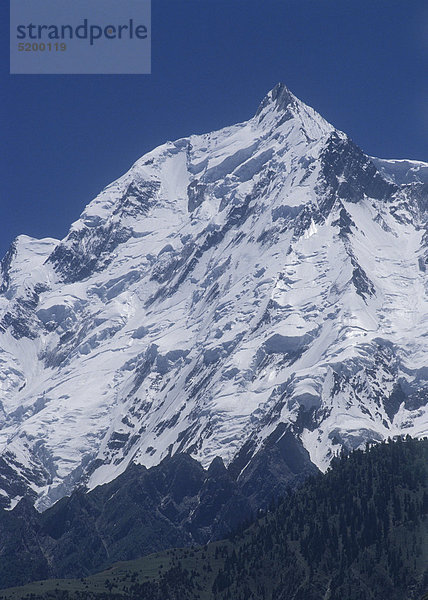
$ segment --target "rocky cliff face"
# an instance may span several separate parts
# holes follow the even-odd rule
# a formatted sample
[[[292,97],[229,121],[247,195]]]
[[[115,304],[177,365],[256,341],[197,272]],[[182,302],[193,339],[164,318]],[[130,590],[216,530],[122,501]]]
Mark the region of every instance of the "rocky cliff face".
[[[386,161],[367,157],[345,134],[337,130],[280,84],[266,96],[253,119],[219,131],[166,143],[138,160],[131,169],[90,203],[64,240],[35,240],[21,235],[1,263],[0,328],[1,394],[0,417],[0,499],[4,506],[14,506],[26,493],[33,496],[41,510],[81,484],[91,488],[116,478],[132,462],[150,467],[170,455],[185,451],[207,467],[217,455],[241,473],[266,442],[289,434],[304,445],[314,463],[324,469],[338,450],[406,432],[415,436],[427,434],[428,370],[427,313],[428,207],[427,164],[410,161]]]

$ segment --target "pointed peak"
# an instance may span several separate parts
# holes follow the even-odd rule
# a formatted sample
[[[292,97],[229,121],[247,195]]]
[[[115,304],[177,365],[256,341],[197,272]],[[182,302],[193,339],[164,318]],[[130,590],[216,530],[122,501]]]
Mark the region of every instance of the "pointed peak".
[[[217,456],[213,460],[210,465],[207,472],[209,476],[214,477],[218,476],[223,475],[228,472],[221,457]]]
[[[297,99],[287,87],[286,87],[284,83],[279,82],[271,91],[270,94],[272,101],[276,103],[277,110],[284,110],[291,103],[296,101]]]
[[[262,101],[256,113],[256,116],[260,114],[266,107],[273,105],[274,108],[279,111],[285,111],[289,106],[297,101],[297,99],[292,92],[288,89],[284,83],[279,82],[265,97]]]

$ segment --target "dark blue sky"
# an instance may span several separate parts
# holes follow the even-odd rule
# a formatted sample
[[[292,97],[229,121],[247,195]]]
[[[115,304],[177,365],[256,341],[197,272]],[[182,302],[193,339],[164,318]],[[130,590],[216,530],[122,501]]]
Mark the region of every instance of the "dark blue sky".
[[[337,127],[348,133],[367,153],[379,156],[428,160],[428,6],[420,0],[152,0],[152,75],[132,76],[9,76],[6,2],[1,3],[2,36],[0,121],[2,134],[1,183],[0,256],[4,253],[15,236],[22,232],[37,237],[63,237],[84,206],[106,185],[126,171],[139,156],[166,140],[208,131],[250,118],[265,94],[279,81],[283,81],[299,97],[312,106]]]

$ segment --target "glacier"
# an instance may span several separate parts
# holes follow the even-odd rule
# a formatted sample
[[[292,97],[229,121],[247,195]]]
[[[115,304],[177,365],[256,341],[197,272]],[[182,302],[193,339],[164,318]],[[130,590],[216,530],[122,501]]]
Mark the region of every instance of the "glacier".
[[[176,452],[187,452],[207,467],[218,455],[228,465],[241,453],[248,461],[280,425],[302,442],[314,463],[324,471],[339,450],[404,434],[420,437],[428,434],[428,221],[428,162],[371,158],[280,83],[267,94],[252,119],[217,131],[167,142],[140,158],[127,172],[90,202],[63,240],[17,237],[0,265],[0,505],[11,509],[24,495],[31,495],[40,511],[80,485],[90,489],[116,478],[132,462],[150,467]]]

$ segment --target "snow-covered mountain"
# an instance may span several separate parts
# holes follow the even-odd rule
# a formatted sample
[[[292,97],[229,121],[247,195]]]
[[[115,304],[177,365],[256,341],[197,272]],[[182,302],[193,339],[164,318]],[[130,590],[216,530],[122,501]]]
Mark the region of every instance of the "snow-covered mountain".
[[[107,187],[86,208],[63,241],[17,237],[1,264],[0,325],[1,396],[0,483],[3,505],[13,505],[26,493],[38,494],[37,506],[42,509],[84,482],[90,489],[119,475],[132,460],[150,467],[172,452],[187,451],[206,467],[218,455],[228,464],[239,454],[242,467],[282,422],[303,443],[315,464],[324,469],[341,446],[351,447],[403,433],[419,436],[428,434],[428,306],[426,265],[428,261],[428,163],[371,159],[349,139],[279,83],[266,97],[251,120],[215,132],[168,142],[139,159],[125,175]]]

